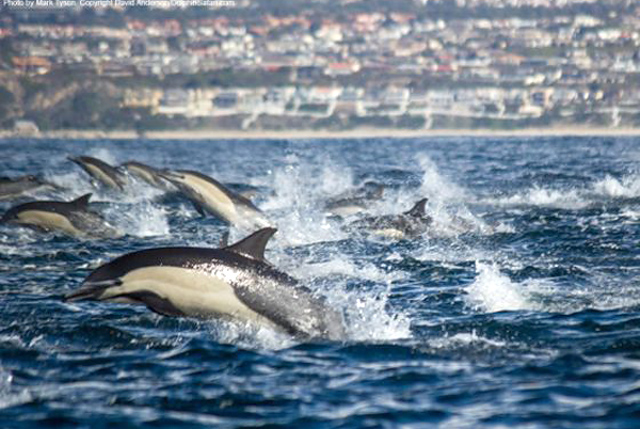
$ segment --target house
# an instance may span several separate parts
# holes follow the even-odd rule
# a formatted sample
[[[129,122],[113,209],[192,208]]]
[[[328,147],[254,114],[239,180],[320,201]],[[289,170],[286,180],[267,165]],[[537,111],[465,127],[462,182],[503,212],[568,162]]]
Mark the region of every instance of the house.
[[[16,70],[21,73],[26,74],[36,75],[37,74],[41,75],[46,74],[50,72],[52,67],[51,63],[48,59],[41,57],[34,56],[30,56],[20,57],[17,56],[12,58],[12,63]]]

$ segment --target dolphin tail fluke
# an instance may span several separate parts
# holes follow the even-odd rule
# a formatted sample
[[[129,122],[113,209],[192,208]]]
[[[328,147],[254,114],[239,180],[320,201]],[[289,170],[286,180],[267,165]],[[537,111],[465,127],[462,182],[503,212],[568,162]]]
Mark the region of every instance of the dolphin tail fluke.
[[[63,300],[66,302],[71,302],[87,300],[102,300],[104,292],[108,289],[115,286],[119,286],[123,283],[118,279],[113,279],[109,280],[96,282],[84,282],[80,289],[65,296]]]

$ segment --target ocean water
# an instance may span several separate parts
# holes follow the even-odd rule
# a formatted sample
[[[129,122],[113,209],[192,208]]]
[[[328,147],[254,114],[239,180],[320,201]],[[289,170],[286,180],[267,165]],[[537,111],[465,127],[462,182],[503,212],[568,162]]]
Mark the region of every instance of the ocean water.
[[[82,427],[153,427],[458,428],[640,428],[640,138],[593,137],[465,138],[227,141],[124,141],[0,140],[0,176],[38,174],[66,189],[53,194],[39,193],[31,197],[69,199],[93,191],[93,207],[126,235],[118,239],[83,240],[0,225],[0,428]],[[91,155],[116,165],[132,159],[158,167],[198,170],[219,180],[256,189],[255,202],[279,227],[267,249],[267,257],[275,266],[300,280],[342,313],[349,337],[343,342],[300,342],[275,331],[214,320],[177,319],[159,316],[141,307],[92,302],[68,303],[61,301],[97,266],[127,252],[151,247],[184,245],[217,247],[227,227],[215,218],[201,218],[187,202],[136,182],[122,194],[93,189],[85,173],[66,159],[72,155]],[[354,233],[343,226],[351,221],[326,215],[324,202],[369,180],[385,184],[384,197],[369,207],[371,216],[405,212],[420,198],[428,197],[427,211],[435,220],[423,237],[401,240]],[[18,202],[0,201],[1,212]],[[242,238],[242,232],[231,230],[231,240]]]

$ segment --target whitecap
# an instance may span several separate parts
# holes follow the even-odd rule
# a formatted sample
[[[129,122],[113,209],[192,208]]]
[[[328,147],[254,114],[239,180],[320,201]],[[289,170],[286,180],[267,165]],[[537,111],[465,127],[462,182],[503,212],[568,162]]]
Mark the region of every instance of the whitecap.
[[[476,261],[476,278],[474,282],[465,289],[467,293],[466,299],[469,305],[477,310],[491,312],[523,310],[531,308],[532,304],[528,301],[526,292],[520,284],[512,282],[508,277],[501,272],[495,264],[488,264]]]

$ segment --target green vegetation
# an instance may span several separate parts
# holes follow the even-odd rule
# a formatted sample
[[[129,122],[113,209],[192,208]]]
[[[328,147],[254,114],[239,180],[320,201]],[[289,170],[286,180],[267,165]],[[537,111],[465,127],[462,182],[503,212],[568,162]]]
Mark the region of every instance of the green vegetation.
[[[61,103],[54,109],[47,110],[43,112],[28,112],[27,117],[36,122],[39,127],[44,130],[55,129],[97,129],[132,128],[133,123],[128,115],[119,109],[117,100],[110,98],[99,92],[81,91],[71,98]]]

